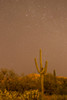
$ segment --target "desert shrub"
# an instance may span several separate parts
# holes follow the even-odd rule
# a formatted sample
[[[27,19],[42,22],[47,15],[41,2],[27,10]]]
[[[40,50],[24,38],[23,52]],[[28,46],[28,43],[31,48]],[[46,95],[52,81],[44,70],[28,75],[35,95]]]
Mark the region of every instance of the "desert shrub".
[[[48,75],[44,76],[44,89],[45,89],[44,93],[51,95],[56,93],[57,91],[57,84],[54,79],[54,76],[51,74],[46,74]]]
[[[37,89],[41,88],[40,87],[40,85],[39,82],[40,84],[38,77],[36,80],[33,76],[33,80],[31,77],[27,76],[21,76],[20,74],[20,76],[16,74],[16,73],[11,70],[5,69],[1,69],[0,72],[0,88],[3,92],[5,88],[7,91],[15,91],[22,92],[22,93],[26,90],[34,89],[32,90]]]
[[[24,76],[21,80],[22,85],[23,83],[24,91],[27,90],[31,90],[29,89],[35,90],[40,88],[40,80],[38,79],[36,80],[35,78],[33,79],[28,76]]]
[[[67,95],[52,95],[50,100],[67,100]]]
[[[40,94],[38,90],[32,90],[28,91],[25,91],[23,95],[24,99],[27,100],[25,99],[30,100],[40,100]]]
[[[67,95],[67,79],[61,78],[57,78],[59,77],[54,78],[53,74],[49,73],[51,74],[46,74],[48,75],[44,76],[44,93],[51,95],[53,94],[66,95]]]
[[[7,91],[15,91],[21,93],[25,93],[23,92],[28,91],[32,89],[33,90],[37,90],[37,88],[40,92],[41,91],[40,76],[38,76],[35,74],[28,75],[24,76],[25,75],[20,75],[20,76],[15,73],[14,71],[6,69],[1,69],[0,72],[0,90],[4,91],[5,88]],[[58,95],[56,94],[61,95],[67,95],[67,79],[62,78],[54,77],[56,75],[52,76],[54,75],[50,73],[44,76],[44,93],[48,95],[52,95],[55,94]]]
[[[20,92],[13,91],[15,92],[10,92],[5,89],[6,90],[2,91],[0,89],[0,100],[23,100],[23,98],[22,94],[18,93]]]
[[[19,76],[14,72],[12,70],[2,69],[0,71],[0,88],[3,92],[5,88],[6,90],[11,91],[18,91],[19,87],[19,79],[18,81]]]
[[[61,85],[59,85],[58,89],[59,87],[59,94],[62,95],[67,95],[67,79],[61,79]]]
[[[14,91],[15,92],[11,91],[10,92],[5,89],[6,90],[2,91],[0,89],[0,100],[40,100],[40,94],[38,90],[35,90],[25,91],[24,94],[22,94],[18,92]]]

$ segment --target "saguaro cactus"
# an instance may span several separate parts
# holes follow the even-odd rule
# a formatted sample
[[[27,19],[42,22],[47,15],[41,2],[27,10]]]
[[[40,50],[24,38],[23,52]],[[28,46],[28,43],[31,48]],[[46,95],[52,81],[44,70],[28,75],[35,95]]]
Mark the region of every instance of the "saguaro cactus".
[[[43,100],[44,88],[44,75],[46,74],[47,70],[47,60],[45,63],[45,67],[43,69],[42,60],[42,52],[40,48],[40,70],[39,70],[36,58],[35,59],[35,63],[37,70],[40,75],[41,79],[41,88],[42,96],[42,100]]]

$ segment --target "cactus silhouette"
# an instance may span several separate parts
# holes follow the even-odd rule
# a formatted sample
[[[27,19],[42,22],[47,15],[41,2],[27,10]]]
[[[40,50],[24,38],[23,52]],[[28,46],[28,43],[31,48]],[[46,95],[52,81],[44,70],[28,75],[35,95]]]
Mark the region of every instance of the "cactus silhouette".
[[[57,82],[56,77],[56,72],[54,68],[53,73],[54,79],[54,83],[56,86]]]
[[[46,74],[47,70],[47,60],[45,63],[45,67],[43,69],[42,62],[42,52],[40,48],[40,70],[39,70],[36,58],[35,59],[35,63],[37,70],[40,75],[41,79],[41,88],[42,96],[42,100],[43,100],[44,90],[44,75]]]

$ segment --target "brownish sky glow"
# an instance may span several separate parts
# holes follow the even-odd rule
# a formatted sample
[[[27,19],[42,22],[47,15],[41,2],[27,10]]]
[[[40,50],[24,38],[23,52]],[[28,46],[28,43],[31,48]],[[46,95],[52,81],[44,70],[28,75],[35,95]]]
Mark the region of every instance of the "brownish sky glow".
[[[11,69],[11,68],[15,70],[15,71],[19,73],[23,73],[28,74],[28,73],[37,72],[35,66],[34,61],[34,59],[36,56],[39,62],[39,49],[42,48],[43,62],[43,66],[46,59],[48,60],[48,72],[52,72],[55,68],[57,72],[57,75],[66,76],[67,76],[67,0],[0,0],[0,68],[4,68],[3,67]]]

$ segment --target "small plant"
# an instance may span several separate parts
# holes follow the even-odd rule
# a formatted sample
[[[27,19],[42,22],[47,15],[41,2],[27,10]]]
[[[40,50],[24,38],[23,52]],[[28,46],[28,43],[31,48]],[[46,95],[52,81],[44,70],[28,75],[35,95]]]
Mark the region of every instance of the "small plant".
[[[38,90],[32,90],[28,91],[25,91],[23,95],[24,99],[25,100],[40,100],[40,95]]]

